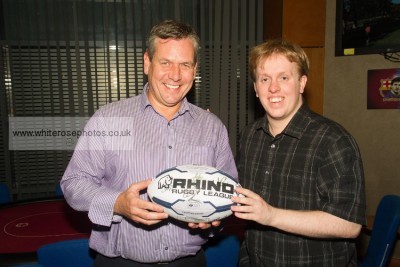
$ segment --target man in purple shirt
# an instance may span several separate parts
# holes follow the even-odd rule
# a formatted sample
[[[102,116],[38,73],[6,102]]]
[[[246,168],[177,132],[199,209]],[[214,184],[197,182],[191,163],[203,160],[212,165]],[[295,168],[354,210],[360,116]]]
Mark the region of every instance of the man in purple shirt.
[[[225,126],[216,116],[188,102],[185,96],[192,86],[196,74],[199,39],[192,27],[176,21],[164,21],[152,28],[148,42],[148,48],[144,55],[144,71],[148,78],[148,83],[144,87],[141,95],[109,104],[99,109],[88,122],[80,138],[61,182],[61,186],[66,200],[76,210],[87,211],[93,226],[89,246],[99,253],[95,261],[95,266],[179,266],[205,266],[205,258],[201,247],[205,242],[213,227],[218,227],[220,222],[204,223],[184,223],[169,219],[162,207],[148,200],[146,189],[152,178],[165,169],[182,164],[198,164],[216,167],[237,178],[237,173]]]

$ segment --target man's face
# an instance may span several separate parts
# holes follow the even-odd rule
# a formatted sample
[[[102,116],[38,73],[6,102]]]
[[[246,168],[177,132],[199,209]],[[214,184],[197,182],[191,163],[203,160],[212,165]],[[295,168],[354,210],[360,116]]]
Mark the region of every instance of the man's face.
[[[194,61],[195,50],[191,39],[185,39],[177,40],[169,39],[165,40],[157,38],[156,41],[156,47],[154,55],[151,61],[147,52],[144,56],[144,72],[148,75],[149,85],[149,92],[148,96],[150,103],[154,106],[157,111],[174,109],[172,110],[177,111],[179,108],[182,100],[191,88],[193,83],[196,71],[197,65]]]
[[[399,96],[400,96],[400,82],[395,82],[391,84],[391,90],[394,95]]]
[[[302,95],[308,78],[305,76],[300,77],[296,63],[292,63],[283,55],[273,55],[260,61],[256,71],[256,80],[254,83],[256,93],[267,114],[269,120],[278,122],[286,126],[302,104]]]

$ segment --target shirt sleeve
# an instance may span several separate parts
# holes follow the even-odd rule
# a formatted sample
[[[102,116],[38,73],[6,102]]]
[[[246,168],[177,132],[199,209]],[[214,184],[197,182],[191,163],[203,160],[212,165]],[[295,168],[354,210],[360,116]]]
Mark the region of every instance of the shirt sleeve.
[[[112,222],[120,222],[121,218],[115,217],[113,213],[114,204],[120,192],[101,185],[101,181],[105,174],[105,162],[107,141],[104,136],[99,133],[105,130],[103,119],[97,112],[87,123],[79,139],[76,147],[64,174],[61,181],[61,185],[65,198],[70,206],[75,209],[81,211],[88,211],[89,219],[95,224],[106,226],[110,226]]]
[[[318,185],[319,195],[321,199],[321,210],[342,218],[346,220],[361,224],[365,224],[365,201],[364,176],[361,156],[357,145],[354,139],[350,135],[341,137],[330,145],[325,152],[325,156],[324,163],[319,170],[319,180]]]
[[[219,140],[219,145],[217,149],[217,157],[216,168],[221,170],[232,176],[237,182],[238,180],[238,174],[234,157],[230,146],[229,139],[227,131],[227,130],[224,125],[220,131]]]

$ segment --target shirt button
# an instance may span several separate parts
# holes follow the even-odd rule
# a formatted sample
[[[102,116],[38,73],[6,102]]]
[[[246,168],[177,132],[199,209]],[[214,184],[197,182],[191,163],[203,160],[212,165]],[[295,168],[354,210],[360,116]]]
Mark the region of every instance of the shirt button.
[[[168,250],[168,247],[163,248],[166,250]]]
[[[275,144],[273,144],[272,143],[271,148],[275,148]]]
[[[171,144],[170,146],[168,146],[169,149],[173,149],[172,148]]]

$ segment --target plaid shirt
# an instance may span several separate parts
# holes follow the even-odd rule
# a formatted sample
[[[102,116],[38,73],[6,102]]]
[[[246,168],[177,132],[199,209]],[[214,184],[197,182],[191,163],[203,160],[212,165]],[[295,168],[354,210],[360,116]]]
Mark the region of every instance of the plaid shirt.
[[[305,104],[298,111],[284,131],[275,137],[271,136],[268,130],[268,121],[265,117],[256,121],[245,129],[242,135],[238,157],[239,180],[243,187],[250,189],[261,196],[271,205],[279,208],[297,210],[320,210],[334,215],[349,221],[365,225],[365,199],[363,169],[361,157],[357,144],[351,135],[340,125],[309,110]],[[354,240],[334,239],[314,239],[287,233],[273,228],[251,223],[246,232],[246,238],[241,250],[240,266],[269,266],[273,267],[284,266],[356,266],[357,261],[355,244]]]

